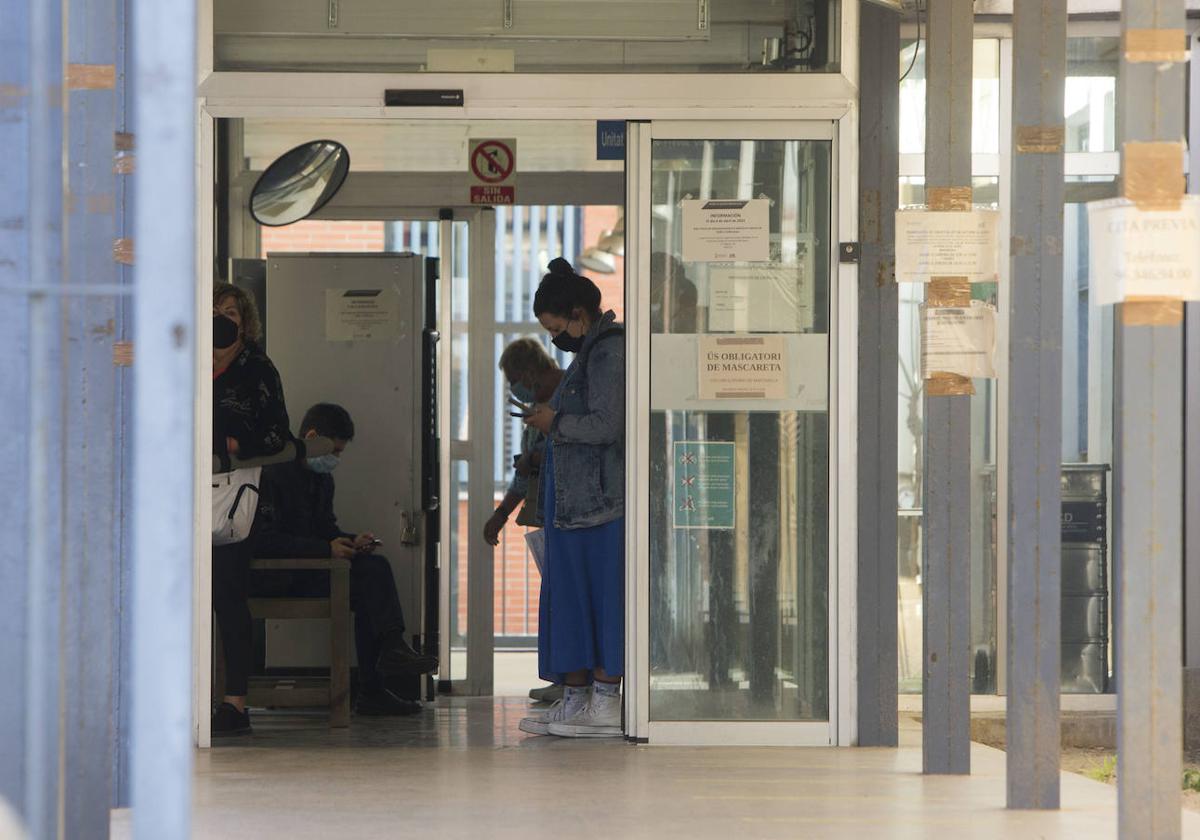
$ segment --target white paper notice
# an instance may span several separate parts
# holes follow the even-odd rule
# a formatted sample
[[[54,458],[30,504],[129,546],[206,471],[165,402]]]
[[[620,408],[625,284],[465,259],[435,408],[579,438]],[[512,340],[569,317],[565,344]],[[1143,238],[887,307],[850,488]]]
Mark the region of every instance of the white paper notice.
[[[787,358],[783,336],[721,336],[703,335],[698,342],[698,372],[699,376],[698,397],[702,400],[744,400],[748,399],[781,400],[787,398],[788,382]]]
[[[400,323],[400,297],[394,289],[326,289],[326,302],[325,336],[328,341],[385,340],[398,338]]]
[[[998,212],[993,210],[976,210],[965,212],[914,210],[896,212],[896,277],[898,282],[927,282],[934,277],[966,277],[972,282],[995,282],[998,277]]]
[[[995,378],[995,308],[975,300],[970,307],[962,308],[923,307],[922,370],[924,378],[935,372],[950,373],[972,378]]]
[[[1138,209],[1125,198],[1088,203],[1089,239],[1089,283],[1099,304],[1118,304],[1128,297],[1160,297],[1200,301],[1200,196],[1185,196],[1178,211],[1146,211]]]
[[[802,263],[784,266],[776,265],[724,266],[709,269],[709,329],[714,332],[800,332],[813,326],[814,287]]]
[[[682,256],[683,262],[766,262],[769,258],[769,199],[745,200],[685,200],[681,201],[683,230]]]

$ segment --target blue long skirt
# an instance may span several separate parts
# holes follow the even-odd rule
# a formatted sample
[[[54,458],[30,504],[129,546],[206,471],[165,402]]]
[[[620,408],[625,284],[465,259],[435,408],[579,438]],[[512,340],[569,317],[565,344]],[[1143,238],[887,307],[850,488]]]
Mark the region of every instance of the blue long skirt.
[[[586,528],[565,530],[554,527],[555,492],[552,443],[547,445],[545,462],[541,470],[546,551],[539,604],[539,669],[542,679],[562,684],[566,674],[573,671],[602,669],[610,676],[621,676],[624,669],[624,542],[623,517],[602,525]]]

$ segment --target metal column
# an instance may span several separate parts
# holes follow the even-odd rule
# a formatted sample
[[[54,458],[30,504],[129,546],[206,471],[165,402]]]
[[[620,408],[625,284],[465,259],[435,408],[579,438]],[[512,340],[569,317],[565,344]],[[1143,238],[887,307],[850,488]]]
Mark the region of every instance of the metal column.
[[[1184,333],[1185,406],[1184,439],[1184,615],[1184,747],[1190,750],[1200,747],[1200,303],[1190,301],[1186,306]],[[1189,172],[1188,193],[1200,195],[1200,109],[1188,103]],[[1200,90],[1200,60],[1189,63],[1189,95],[1193,101]],[[1190,47],[1200,57],[1200,34],[1192,37]]]
[[[26,632],[23,709],[26,722],[24,815],[31,836],[38,839],[58,836],[62,829],[59,801],[61,794],[60,753],[61,749],[60,622],[63,563],[62,529],[63,472],[57,460],[64,432],[61,401],[63,384],[62,235],[63,184],[62,157],[63,87],[62,9],[59,3],[34,3],[29,10],[31,23],[28,95],[30,99],[28,234],[29,272],[25,281],[38,289],[29,294],[29,394],[27,427],[30,438],[27,523]]]
[[[67,90],[64,132],[67,157],[65,192],[71,199],[64,208],[66,222],[63,234],[64,278],[75,288],[109,287],[108,294],[74,294],[64,299],[63,313],[71,335],[64,357],[64,434],[62,458],[71,481],[64,495],[62,514],[63,539],[62,684],[65,835],[74,838],[107,838],[110,808],[113,804],[114,686],[117,674],[117,613],[113,608],[119,572],[121,454],[121,381],[126,369],[114,349],[121,317],[120,293],[123,254],[117,216],[114,144],[121,107],[117,90],[121,19],[117,1],[71,0],[66,5]]]
[[[1117,639],[1119,794],[1119,830],[1122,837],[1178,838],[1181,832],[1180,787],[1182,756],[1182,500],[1183,410],[1182,303],[1128,302],[1116,307],[1114,512],[1118,592]],[[1138,202],[1182,187],[1185,103],[1185,12],[1183,0],[1124,0],[1121,17],[1123,49],[1117,100],[1122,144],[1122,195]],[[1147,143],[1178,143],[1178,160],[1163,161]],[[1145,174],[1151,174],[1151,190],[1146,189]]]
[[[176,840],[190,836],[193,535],[193,441],[196,433],[195,394],[198,337],[196,311],[196,6],[194,0],[132,0],[133,109],[139,173],[135,180],[135,323],[138,357],[135,366],[134,476],[133,687],[132,794],[135,837],[139,840]]]
[[[970,772],[969,716],[970,624],[970,396],[929,396],[927,382],[924,400],[926,438],[923,497],[923,769],[929,774],[965,774]],[[973,5],[962,0],[929,0],[929,29],[927,55],[925,182],[927,194],[934,188],[964,188],[971,193],[971,125],[973,53]]]
[[[0,133],[0,147],[6,150],[0,158],[0,182],[5,186],[5,200],[0,209],[0,334],[4,335],[13,358],[0,367],[0,420],[10,437],[10,475],[17,476],[17,489],[0,495],[0,515],[4,522],[15,523],[0,555],[0,674],[16,675],[15,684],[21,686],[26,678],[26,648],[29,641],[26,612],[27,576],[31,546],[25,525],[29,519],[28,497],[22,485],[29,473],[32,438],[29,425],[30,367],[22,362],[29,344],[30,298],[23,292],[31,282],[29,242],[31,115],[33,101],[30,92],[31,24],[31,3],[8,3],[5,27],[0,28]],[[25,809],[26,773],[26,702],[22,690],[0,692],[0,755],[0,795],[22,813]]]
[[[1015,0],[1013,23],[1013,151],[1011,198],[1011,286],[1009,291],[1008,494],[1007,805],[1015,809],[1059,807],[1060,749],[1059,707],[1061,612],[1060,549],[1063,290],[1063,159],[1067,0]]]
[[[897,570],[897,490],[898,289],[894,270],[894,215],[897,208],[899,175],[898,138],[899,89],[897,67],[891,57],[899,55],[899,14],[871,3],[862,3],[860,37],[860,154],[859,163],[861,260],[859,267],[858,399],[859,403],[858,462],[858,744],[862,746],[894,746],[898,745]]]

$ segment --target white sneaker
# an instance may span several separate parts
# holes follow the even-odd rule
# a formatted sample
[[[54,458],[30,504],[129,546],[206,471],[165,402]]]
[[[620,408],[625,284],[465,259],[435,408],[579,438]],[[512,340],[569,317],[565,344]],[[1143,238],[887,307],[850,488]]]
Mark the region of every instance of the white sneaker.
[[[622,737],[621,716],[622,707],[620,695],[602,694],[593,690],[590,704],[578,713],[561,720],[549,722],[548,727],[549,734],[561,737],[581,738]]]
[[[589,703],[590,692],[579,692],[555,701],[551,707],[543,713],[522,719],[519,724],[519,729],[524,732],[537,735],[544,735],[549,734],[549,726],[554,723],[563,721],[584,711]]]

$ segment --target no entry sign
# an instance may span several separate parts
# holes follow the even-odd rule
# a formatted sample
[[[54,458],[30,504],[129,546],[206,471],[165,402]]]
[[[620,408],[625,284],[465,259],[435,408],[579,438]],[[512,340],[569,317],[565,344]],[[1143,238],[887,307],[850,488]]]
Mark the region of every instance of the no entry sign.
[[[470,189],[470,203],[484,205],[513,205],[515,201],[516,139],[471,139],[470,144],[469,166],[473,182]]]

